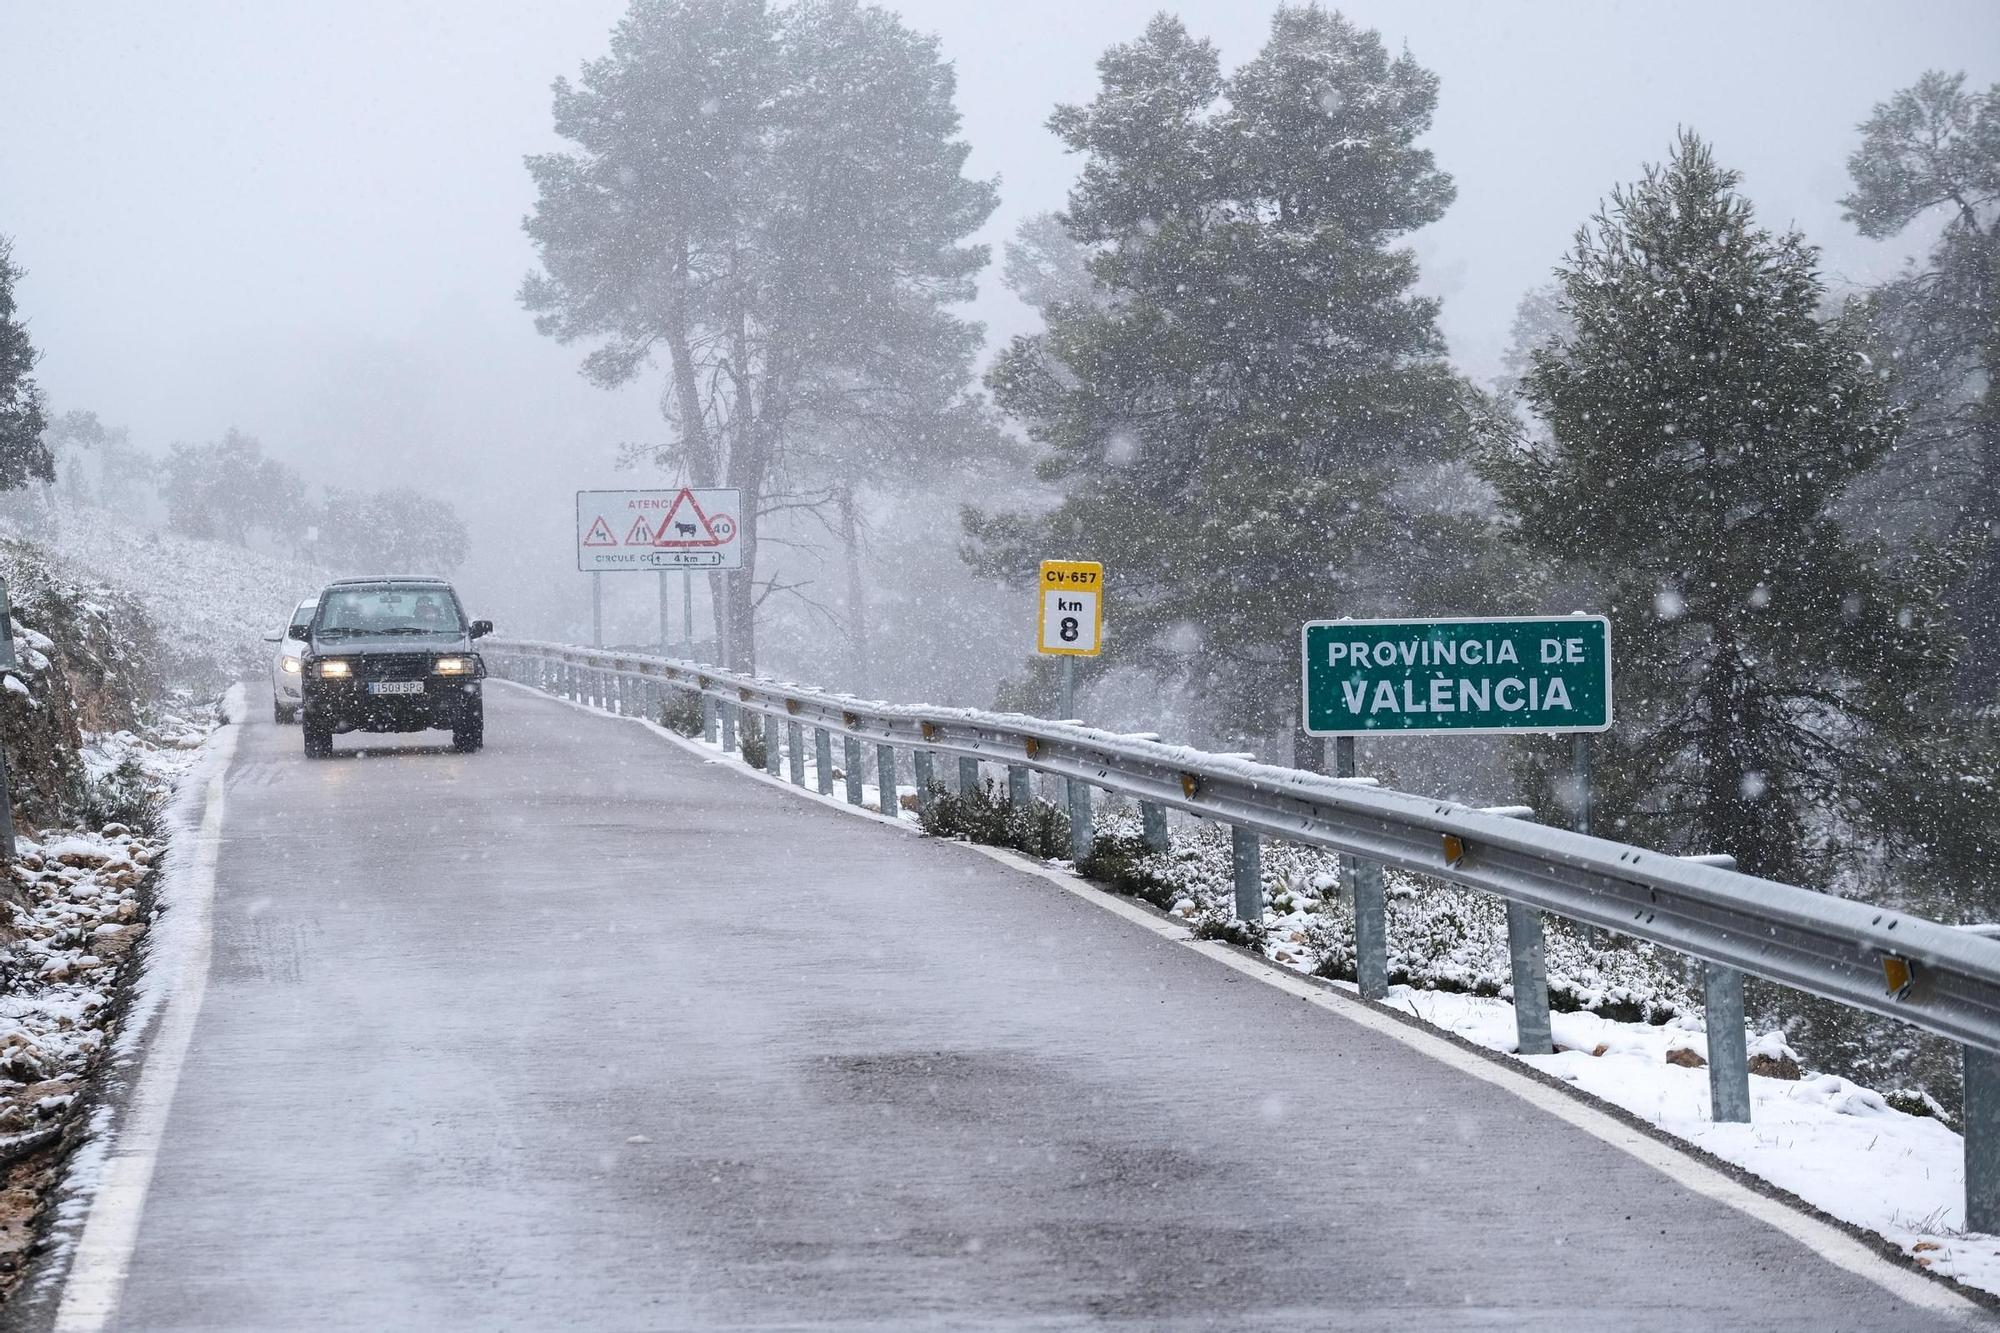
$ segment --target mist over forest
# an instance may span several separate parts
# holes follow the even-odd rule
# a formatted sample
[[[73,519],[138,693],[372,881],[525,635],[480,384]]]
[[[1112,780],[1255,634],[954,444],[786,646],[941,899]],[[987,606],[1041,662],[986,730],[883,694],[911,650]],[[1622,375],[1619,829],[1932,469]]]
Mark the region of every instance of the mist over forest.
[[[1723,850],[1774,876],[1843,883],[1907,849],[1906,879],[1969,893],[1956,813],[1993,781],[2000,495],[1991,371],[2000,98],[1981,57],[1993,15],[1970,5],[1904,31],[1857,5],[1805,26],[1794,11],[1708,12],[1450,10],[1105,6],[1032,77],[1006,77],[1039,52],[1012,24],[936,6],[647,0],[536,12],[372,10],[377,26],[258,13],[213,46],[213,13],[10,17],[14,48],[46,55],[6,92],[0,182],[9,371],[2,502],[20,531],[55,530],[86,560],[92,530],[222,543],[305,571],[442,573],[511,635],[588,642],[591,578],[575,571],[572,491],[691,485],[741,489],[744,568],[692,577],[688,626],[680,575],[604,575],[603,638],[882,698],[1054,712],[1056,666],[1030,651],[1034,566],[1050,556],[1106,563],[1106,653],[1081,665],[1078,711],[1090,720],[1324,769],[1325,743],[1300,731],[1297,626],[1316,617],[1603,612],[1616,627],[1621,727],[1598,745],[1599,803],[1612,828],[1670,849]],[[1364,768],[1412,790],[1564,807],[1568,751],[1555,739],[1364,740]],[[137,80],[102,108],[53,97],[52,79],[111,82]],[[210,44],[233,92],[160,56]],[[1643,89],[1615,88],[1641,42],[1658,47]],[[105,214],[151,219],[145,256]],[[107,167],[144,158],[113,208]],[[1706,53],[1699,75],[1661,73],[1683,49]],[[169,110],[154,124],[128,114],[149,89]],[[308,588],[271,587],[272,618]]]

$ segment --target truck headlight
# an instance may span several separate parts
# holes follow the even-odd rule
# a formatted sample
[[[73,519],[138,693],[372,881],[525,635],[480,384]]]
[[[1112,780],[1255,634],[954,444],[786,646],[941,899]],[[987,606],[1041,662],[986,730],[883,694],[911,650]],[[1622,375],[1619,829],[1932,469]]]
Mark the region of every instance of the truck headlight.
[[[316,669],[317,675],[323,679],[342,679],[351,677],[352,672],[350,663],[344,660],[335,659],[318,662]]]
[[[282,659],[281,665],[284,672],[288,674],[300,674],[302,670],[302,660],[286,654]]]
[[[436,674],[449,676],[470,675],[474,672],[475,659],[468,656],[439,657],[433,666]]]

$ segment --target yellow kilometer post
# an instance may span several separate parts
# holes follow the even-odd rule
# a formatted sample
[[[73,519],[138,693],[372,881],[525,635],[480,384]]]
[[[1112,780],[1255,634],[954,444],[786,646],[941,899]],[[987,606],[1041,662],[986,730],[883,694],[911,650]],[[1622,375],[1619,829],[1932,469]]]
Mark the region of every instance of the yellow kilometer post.
[[[1101,562],[1046,560],[1040,566],[1037,649],[1040,654],[1063,656],[1061,712],[1066,720],[1074,715],[1074,657],[1100,655],[1104,576]]]
[[[1050,560],[1041,563],[1038,584],[1038,619],[1037,652],[1062,658],[1060,712],[1064,720],[1075,720],[1074,658],[1097,655],[1101,652],[1104,572],[1101,562]],[[1066,784],[1073,859],[1082,860],[1091,848],[1090,789],[1073,778]],[[1021,800],[1026,796],[1027,773],[1022,769],[1018,779],[1010,772],[1010,791],[1019,790]]]

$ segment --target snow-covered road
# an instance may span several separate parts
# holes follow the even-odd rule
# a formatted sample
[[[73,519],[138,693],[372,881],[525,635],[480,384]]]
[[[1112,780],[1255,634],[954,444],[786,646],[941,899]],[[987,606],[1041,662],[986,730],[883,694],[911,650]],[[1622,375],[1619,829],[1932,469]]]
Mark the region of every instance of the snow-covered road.
[[[971,848],[919,838],[784,792],[626,722],[495,687],[483,755],[409,748],[312,764],[254,697],[228,775],[212,910],[212,963],[128,1252],[95,1255],[97,1280],[129,1258],[107,1320],[73,1309],[70,1326],[133,1329],[1212,1328],[1927,1328],[1959,1325],[1928,1280],[1869,1259],[1850,1267],[1385,1029],[1279,988]]]

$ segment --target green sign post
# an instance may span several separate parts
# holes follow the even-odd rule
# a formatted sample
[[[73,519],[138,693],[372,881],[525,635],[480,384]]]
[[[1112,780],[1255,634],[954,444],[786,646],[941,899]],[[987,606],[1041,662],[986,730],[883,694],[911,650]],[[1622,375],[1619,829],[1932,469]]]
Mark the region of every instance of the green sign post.
[[[1388,733],[1594,732],[1607,730],[1613,721],[1609,622],[1604,616],[1577,617],[1317,621],[1303,627],[1303,718],[1309,734],[1340,736]]]

